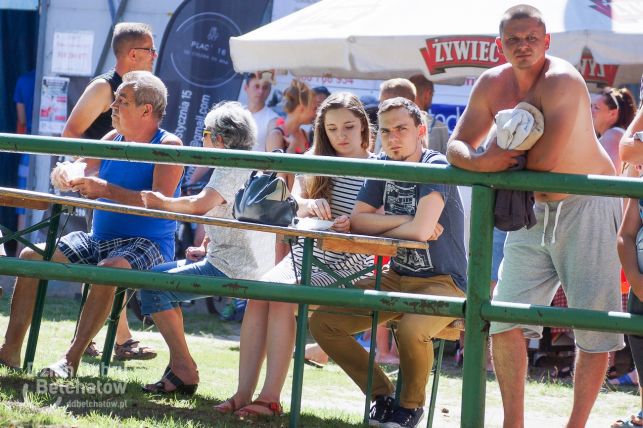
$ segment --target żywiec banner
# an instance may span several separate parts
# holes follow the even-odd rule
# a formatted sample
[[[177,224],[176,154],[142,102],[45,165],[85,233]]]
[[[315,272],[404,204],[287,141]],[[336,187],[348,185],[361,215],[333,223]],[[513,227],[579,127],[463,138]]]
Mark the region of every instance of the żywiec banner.
[[[490,68],[505,63],[506,59],[499,51],[495,42],[495,37],[483,36],[451,36],[447,37],[437,37],[426,39],[426,47],[419,49],[422,56],[431,75],[442,73],[448,68],[455,67],[471,67]]]

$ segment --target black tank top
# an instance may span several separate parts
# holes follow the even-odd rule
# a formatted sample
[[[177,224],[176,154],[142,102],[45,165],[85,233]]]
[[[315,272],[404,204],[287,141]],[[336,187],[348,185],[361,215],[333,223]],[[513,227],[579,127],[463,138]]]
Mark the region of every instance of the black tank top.
[[[105,112],[101,113],[84,133],[82,138],[95,139],[100,139],[113,129],[111,115],[111,109],[109,109]],[[122,77],[113,69],[92,79],[90,83],[98,79],[105,79],[110,85],[112,93],[116,91],[118,87],[122,82]]]

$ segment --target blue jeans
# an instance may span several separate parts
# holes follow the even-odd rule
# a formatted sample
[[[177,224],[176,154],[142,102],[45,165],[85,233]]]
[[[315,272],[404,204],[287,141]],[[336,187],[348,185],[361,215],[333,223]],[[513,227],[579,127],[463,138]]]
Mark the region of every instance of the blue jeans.
[[[144,289],[140,291],[141,305],[141,310],[144,315],[148,315],[172,309],[178,306],[180,302],[208,297],[200,294],[186,292],[151,290]],[[228,277],[205,259],[195,263],[190,263],[185,260],[165,263],[158,265],[151,269],[153,272],[164,272],[191,275],[221,277]]]

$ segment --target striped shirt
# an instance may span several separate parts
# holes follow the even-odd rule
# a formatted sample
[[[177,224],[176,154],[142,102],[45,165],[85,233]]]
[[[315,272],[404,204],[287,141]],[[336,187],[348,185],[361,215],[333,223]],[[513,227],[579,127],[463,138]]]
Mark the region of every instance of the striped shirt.
[[[358,178],[332,177],[331,199],[330,203],[332,218],[336,218],[342,215],[350,216],[357,196],[362,186],[364,179]],[[373,255],[342,253],[323,251],[316,247],[313,251],[314,256],[340,276],[345,277],[357,272],[373,264]],[[333,283],[334,279],[313,265],[312,270],[312,285],[326,287]],[[303,238],[299,238],[298,242],[293,247],[294,260],[297,266],[297,275],[301,276],[301,266],[303,255]],[[284,274],[292,276],[294,273],[286,268]]]

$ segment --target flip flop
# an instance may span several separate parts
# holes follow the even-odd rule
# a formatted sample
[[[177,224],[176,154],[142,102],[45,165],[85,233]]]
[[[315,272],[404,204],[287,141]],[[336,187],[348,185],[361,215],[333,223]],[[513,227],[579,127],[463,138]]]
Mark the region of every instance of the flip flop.
[[[40,377],[67,379],[74,377],[74,370],[72,366],[64,359],[62,359],[57,362],[41,370],[38,375]]]

